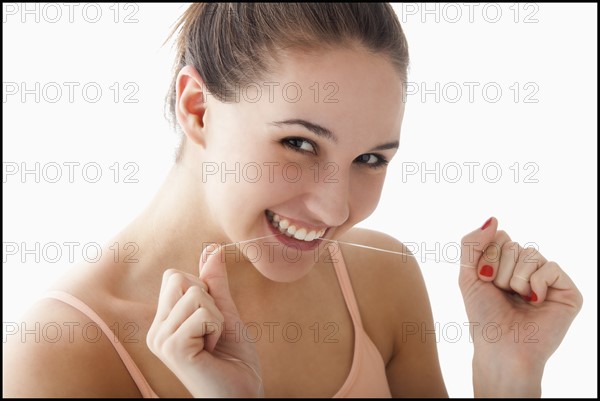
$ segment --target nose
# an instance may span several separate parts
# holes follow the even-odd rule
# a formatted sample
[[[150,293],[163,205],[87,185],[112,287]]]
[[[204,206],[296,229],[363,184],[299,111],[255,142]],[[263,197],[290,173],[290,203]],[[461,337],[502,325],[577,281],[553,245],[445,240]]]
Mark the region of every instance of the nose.
[[[312,183],[309,190],[307,206],[314,216],[328,226],[339,226],[343,224],[348,220],[350,213],[349,197],[350,191],[349,172],[347,169],[337,168],[337,166],[331,165],[331,167],[322,169],[318,178],[312,178]],[[334,171],[332,167],[336,167]]]

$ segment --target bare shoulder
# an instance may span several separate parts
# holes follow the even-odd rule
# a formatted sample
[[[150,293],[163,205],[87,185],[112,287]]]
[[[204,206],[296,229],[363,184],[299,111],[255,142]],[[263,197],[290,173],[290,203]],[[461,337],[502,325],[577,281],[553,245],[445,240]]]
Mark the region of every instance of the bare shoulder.
[[[8,397],[139,397],[140,394],[110,341],[101,331],[98,326],[80,311],[58,300],[48,298],[38,301],[23,318],[21,322],[15,323],[10,335],[6,334],[5,338],[3,362],[4,367],[3,396]]]
[[[407,247],[393,236],[378,231],[361,228],[353,228],[342,236],[339,240],[363,245],[367,247],[376,248],[390,251],[392,252],[384,252],[372,249],[340,244],[341,249],[354,285],[372,288],[392,293],[397,297],[401,293],[409,299],[413,292],[419,290],[415,284],[422,284],[422,275],[418,264]],[[380,307],[385,305],[376,305]]]
[[[386,252],[340,244],[356,296],[365,329],[381,353],[385,363],[391,392],[394,397],[446,397],[447,394],[441,373],[435,341],[422,341],[420,330],[434,330],[431,306],[425,283],[418,263],[407,247],[394,237],[381,232],[359,228],[353,228],[338,240],[391,251]]]

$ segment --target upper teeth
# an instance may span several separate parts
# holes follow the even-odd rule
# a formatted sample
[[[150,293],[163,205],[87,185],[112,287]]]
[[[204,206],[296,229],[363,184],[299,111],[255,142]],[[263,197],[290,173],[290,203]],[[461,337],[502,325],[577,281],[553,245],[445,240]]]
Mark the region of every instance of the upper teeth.
[[[295,225],[290,225],[290,222],[286,219],[270,211],[267,211],[267,214],[272,225],[277,228],[283,233],[290,237],[292,236],[297,239],[307,241],[312,241],[316,238],[319,238],[323,236],[326,230],[325,228],[318,231],[316,230],[311,230],[306,228],[298,227]]]

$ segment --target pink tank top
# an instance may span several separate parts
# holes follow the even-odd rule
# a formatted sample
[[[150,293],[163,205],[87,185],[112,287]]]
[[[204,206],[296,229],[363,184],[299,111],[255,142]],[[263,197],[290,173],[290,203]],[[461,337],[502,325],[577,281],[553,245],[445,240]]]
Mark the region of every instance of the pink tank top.
[[[386,376],[385,364],[378,350],[363,328],[356,299],[354,295],[344,260],[338,243],[330,242],[333,248],[332,260],[346,304],[352,319],[355,336],[354,352],[352,365],[348,376],[345,382],[333,398],[390,398],[391,396]],[[44,295],[50,298],[54,298],[66,303],[79,310],[98,325],[111,342],[139,389],[143,398],[160,398],[153,390],[131,357],[106,323],[85,303],[72,295],[63,291],[50,291]]]

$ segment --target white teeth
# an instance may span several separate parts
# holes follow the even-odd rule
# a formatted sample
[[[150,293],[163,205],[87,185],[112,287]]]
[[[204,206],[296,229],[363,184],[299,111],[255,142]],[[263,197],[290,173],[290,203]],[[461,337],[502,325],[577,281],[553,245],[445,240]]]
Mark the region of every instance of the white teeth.
[[[313,230],[314,231],[310,231],[305,237],[304,240],[306,241],[310,241],[314,240],[316,236],[316,232]]]
[[[304,240],[306,236],[306,229],[302,228],[295,232],[294,237],[295,238],[299,240]],[[289,229],[288,230],[289,232]]]
[[[267,209],[267,215],[272,225],[285,235],[289,237],[294,237],[295,239],[302,240],[309,242],[317,238],[321,238],[325,234],[326,229],[322,229],[318,231],[314,230],[309,231],[305,228],[298,228],[294,225],[290,225],[290,222],[273,212]]]

